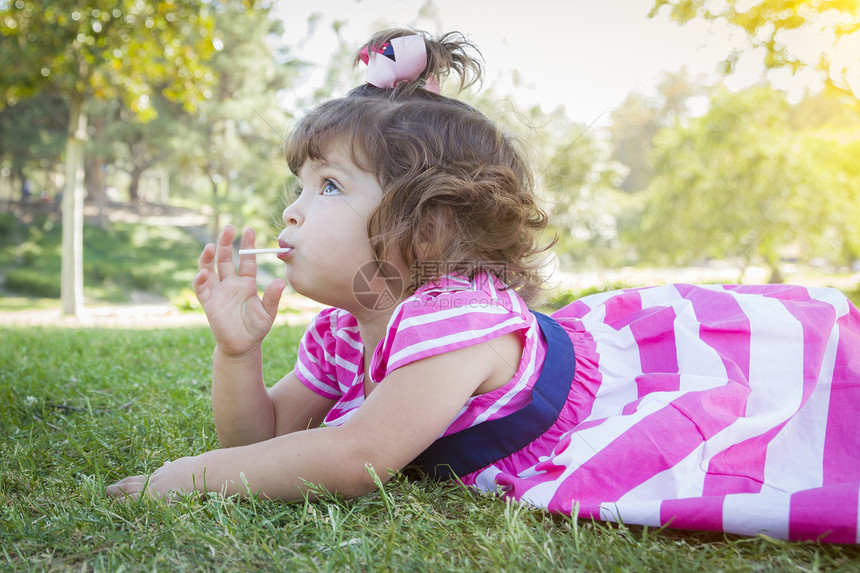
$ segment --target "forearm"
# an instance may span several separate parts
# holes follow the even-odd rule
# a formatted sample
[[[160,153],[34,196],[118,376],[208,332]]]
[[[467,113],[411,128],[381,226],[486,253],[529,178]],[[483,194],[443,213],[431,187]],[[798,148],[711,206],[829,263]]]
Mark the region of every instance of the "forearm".
[[[318,428],[285,435],[245,446],[211,451],[194,458],[193,487],[199,491],[212,491],[230,495],[259,495],[266,498],[288,500],[302,499],[308,495],[313,499],[313,492],[307,490],[314,485],[321,485],[325,490],[349,497],[361,495],[373,489],[374,483],[364,464],[373,462],[347,447],[350,441],[336,435],[341,428]],[[386,467],[375,469],[383,483],[390,476]]]
[[[137,497],[149,487],[148,494],[158,497],[173,492],[200,490],[237,494],[251,494],[275,499],[296,500],[312,494],[314,485],[348,497],[361,495],[375,488],[374,476],[365,468],[368,463],[383,483],[390,478],[389,470],[400,470],[431,444],[451,424],[460,408],[488,374],[498,369],[509,373],[511,357],[503,358],[493,346],[485,343],[423,359],[393,370],[343,425],[300,430],[297,423],[278,422],[279,436],[247,445],[222,449],[178,460],[160,467],[150,476],[132,476],[108,487],[108,495]],[[271,389],[280,414],[286,407],[289,419],[316,422],[332,405],[303,386],[293,371]],[[308,405],[297,410],[287,407],[294,399]],[[265,392],[258,378],[255,392]],[[453,372],[457,375],[439,376],[439,372]],[[247,376],[250,369],[247,364],[241,371]]]
[[[212,402],[213,414],[219,439],[222,447],[231,447],[263,441],[274,436],[274,414],[272,401],[269,397],[264,383],[262,371],[262,351],[258,348],[240,357],[227,356],[216,348],[213,359]]]

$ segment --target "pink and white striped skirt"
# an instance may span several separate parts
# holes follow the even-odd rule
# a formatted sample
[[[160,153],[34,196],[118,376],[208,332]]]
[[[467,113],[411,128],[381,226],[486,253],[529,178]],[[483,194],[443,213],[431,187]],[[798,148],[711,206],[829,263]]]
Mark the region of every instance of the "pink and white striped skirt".
[[[841,543],[860,543],[860,427],[855,423],[860,417],[860,313],[839,291],[791,286],[715,286],[670,285],[597,294],[579,300],[552,315],[569,333],[576,352],[576,372],[567,400],[557,421],[543,435],[523,449],[463,478],[464,483],[492,492],[500,488],[509,496],[555,512],[626,523]]]

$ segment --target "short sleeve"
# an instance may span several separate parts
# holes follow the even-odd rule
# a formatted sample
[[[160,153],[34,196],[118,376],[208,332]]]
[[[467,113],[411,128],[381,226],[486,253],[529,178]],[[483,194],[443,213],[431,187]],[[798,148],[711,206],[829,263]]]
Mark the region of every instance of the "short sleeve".
[[[385,338],[375,352],[371,368],[373,381],[379,382],[390,372],[414,361],[488,341],[507,333],[529,328],[532,320],[531,314],[514,291],[477,287],[473,282],[468,288],[418,292],[402,302],[390,320]]]
[[[362,348],[355,319],[348,313],[334,308],[330,308],[320,312],[309,324],[299,344],[295,374],[304,385],[319,395],[336,401],[348,390],[355,378],[357,370],[357,364],[361,363]]]

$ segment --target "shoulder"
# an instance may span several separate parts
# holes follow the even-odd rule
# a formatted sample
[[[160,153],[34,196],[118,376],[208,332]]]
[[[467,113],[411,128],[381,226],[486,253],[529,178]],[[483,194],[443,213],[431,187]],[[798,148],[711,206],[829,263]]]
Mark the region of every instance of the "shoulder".
[[[481,273],[472,280],[456,275],[443,277],[435,283],[423,286],[403,302],[392,317],[389,329],[401,333],[417,327],[424,329],[434,326],[448,331],[467,330],[475,331],[508,323],[521,323],[530,313],[525,303],[514,290],[510,289],[498,278],[486,273]]]
[[[501,281],[491,275],[483,274],[471,280],[458,276],[446,276],[432,284],[423,286],[399,305],[390,319],[385,337],[374,356],[374,379],[379,380],[384,374],[411,362],[430,356],[489,341],[507,333],[528,328],[532,323],[531,314],[524,302],[513,290],[507,289]]]
[[[514,290],[510,289],[498,277],[482,271],[473,280],[457,275],[446,275],[432,283],[424,285],[402,303],[398,311],[404,315],[424,315],[445,312],[444,316],[467,315],[471,313],[486,314],[499,313],[497,314],[511,313],[524,315],[529,312],[525,302]]]

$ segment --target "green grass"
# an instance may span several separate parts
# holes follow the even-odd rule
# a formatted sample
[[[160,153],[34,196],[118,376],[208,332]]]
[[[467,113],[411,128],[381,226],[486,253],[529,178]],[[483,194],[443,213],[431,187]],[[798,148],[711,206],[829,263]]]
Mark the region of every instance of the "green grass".
[[[284,504],[256,499],[240,501],[211,496],[184,498],[170,505],[149,500],[127,504],[103,497],[104,486],[128,475],[150,471],[167,460],[217,447],[209,400],[210,361],[213,342],[208,329],[122,330],[35,328],[2,328],[0,351],[0,569],[130,571],[149,570],[308,571],[860,571],[860,547],[823,545],[607,524],[553,515],[455,486],[397,476],[380,490],[353,501],[327,495],[321,502]],[[277,328],[266,341],[266,377],[272,382],[291,367],[301,329]]]
[[[24,297],[20,296],[0,296],[0,311],[37,310],[49,309],[59,307],[59,300],[52,298]]]

